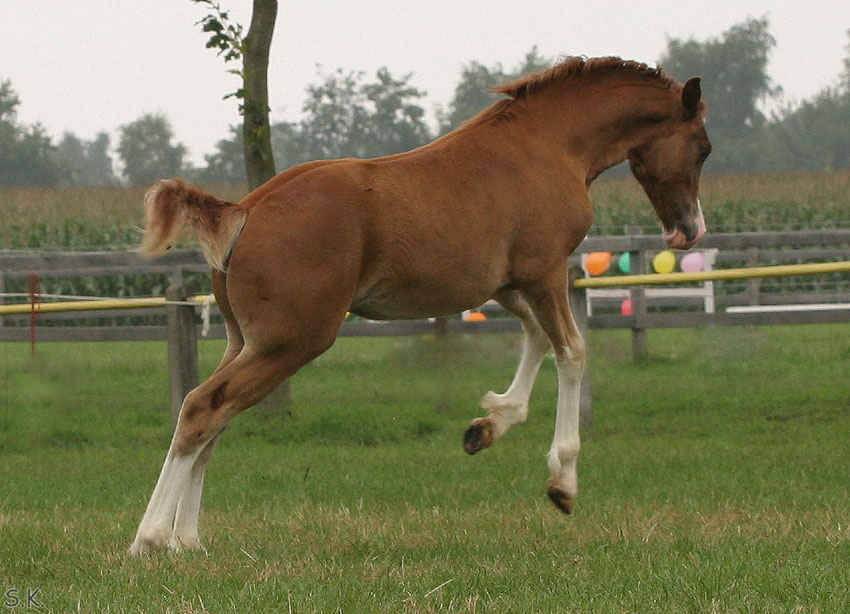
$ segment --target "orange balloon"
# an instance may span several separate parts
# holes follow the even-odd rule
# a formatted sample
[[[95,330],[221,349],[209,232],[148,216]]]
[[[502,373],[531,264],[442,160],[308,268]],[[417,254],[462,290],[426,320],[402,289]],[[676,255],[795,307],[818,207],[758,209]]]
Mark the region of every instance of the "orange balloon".
[[[487,317],[484,313],[480,312],[471,312],[466,319],[467,322],[479,322],[486,321]]]
[[[587,255],[584,264],[585,269],[590,275],[595,276],[603,274],[608,268],[610,264],[612,256],[611,252],[592,252]]]

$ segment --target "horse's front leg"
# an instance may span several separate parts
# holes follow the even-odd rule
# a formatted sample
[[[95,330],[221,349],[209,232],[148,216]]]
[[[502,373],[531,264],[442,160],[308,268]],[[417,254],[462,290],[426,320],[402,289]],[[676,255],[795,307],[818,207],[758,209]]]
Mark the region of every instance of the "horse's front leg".
[[[471,455],[490,446],[504,435],[512,426],[525,422],[528,414],[528,404],[536,376],[546,352],[551,348],[550,342],[524,299],[515,291],[501,293],[494,297],[504,308],[514,314],[521,320],[525,335],[522,354],[518,368],[510,386],[505,393],[501,394],[489,391],[480,404],[488,413],[488,417],[478,418],[472,421],[464,436],[464,450]]]
[[[528,293],[528,300],[540,325],[551,340],[554,349],[558,376],[558,397],[556,422],[554,436],[547,458],[550,476],[547,486],[548,496],[560,510],[568,514],[572,511],[573,501],[578,491],[578,484],[576,463],[580,448],[579,423],[579,413],[581,382],[585,367],[585,344],[570,311],[566,286],[560,280],[567,280],[565,275],[555,277],[555,282],[550,285],[532,289]]]

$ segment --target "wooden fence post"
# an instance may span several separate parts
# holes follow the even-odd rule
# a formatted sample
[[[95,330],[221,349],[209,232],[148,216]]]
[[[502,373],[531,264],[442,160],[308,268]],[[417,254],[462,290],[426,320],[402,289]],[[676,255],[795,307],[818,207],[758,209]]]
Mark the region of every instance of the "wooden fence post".
[[[751,278],[748,282],[750,291],[749,302],[750,305],[760,305],[760,296],[761,278]],[[759,266],[759,247],[755,246],[751,246],[747,248],[747,267],[755,267]]]
[[[642,327],[642,321],[647,312],[647,304],[644,286],[635,286],[631,288],[631,294],[632,312],[634,320],[632,327],[632,342],[633,360],[636,361],[646,358],[648,354],[648,348],[647,333],[646,329]],[[643,274],[647,272],[646,262],[642,251],[635,251],[630,252],[631,274]]]
[[[5,304],[5,299],[2,295],[5,291],[5,271],[2,269],[0,269],[0,305]],[[0,328],[4,327],[4,320],[2,315],[0,315]]]
[[[170,409],[173,427],[176,425],[184,397],[199,384],[199,367],[195,310],[193,305],[166,304],[168,362],[170,386]],[[166,290],[166,299],[170,302],[181,302],[186,300],[187,294],[184,286],[173,284]]]
[[[292,405],[290,379],[285,379],[273,391],[257,404],[257,408],[266,413],[271,414],[280,413],[288,409]]]
[[[448,319],[444,317],[438,317],[434,319],[434,331],[435,339],[440,340],[445,340],[448,336],[449,330]]]
[[[589,328],[587,310],[587,297],[585,289],[574,287],[573,280],[585,277],[580,266],[572,266],[569,272],[569,303],[571,307],[574,319],[579,330],[587,343]],[[579,415],[580,423],[588,426],[592,424],[592,394],[591,377],[588,356],[581,382],[580,395]]]

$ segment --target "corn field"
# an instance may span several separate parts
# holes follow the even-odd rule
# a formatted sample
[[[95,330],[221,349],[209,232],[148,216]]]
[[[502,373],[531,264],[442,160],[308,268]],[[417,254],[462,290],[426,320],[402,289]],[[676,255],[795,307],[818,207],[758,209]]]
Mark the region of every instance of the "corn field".
[[[127,251],[139,244],[143,221],[142,201],[145,187],[7,188],[0,190],[0,250]],[[768,231],[850,227],[850,170],[764,174],[711,175],[703,177],[700,192],[709,232]],[[602,178],[593,183],[591,195],[595,211],[593,235],[625,234],[627,228],[636,226],[651,234],[658,230],[659,222],[639,184],[630,177]],[[167,275],[132,275],[46,279],[42,290],[46,293],[120,297],[162,295],[169,282]],[[245,186],[223,185],[203,186],[221,198],[239,201],[246,192]],[[185,282],[192,293],[210,292],[208,275],[187,275]],[[6,282],[6,292],[23,292],[23,281]],[[186,237],[181,245],[190,246],[192,241]]]

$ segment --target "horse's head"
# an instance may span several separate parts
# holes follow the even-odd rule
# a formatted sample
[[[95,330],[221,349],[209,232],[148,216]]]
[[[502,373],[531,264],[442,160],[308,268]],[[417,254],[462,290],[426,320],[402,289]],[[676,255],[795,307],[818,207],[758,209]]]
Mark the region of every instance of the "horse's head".
[[[682,89],[681,108],[672,133],[643,144],[630,151],[628,157],[633,174],[643,187],[663,224],[663,236],[668,247],[687,250],[699,241],[706,229],[698,195],[699,178],[703,163],[711,151],[711,146],[703,124],[703,105],[701,101],[700,79],[695,77],[688,80]]]

